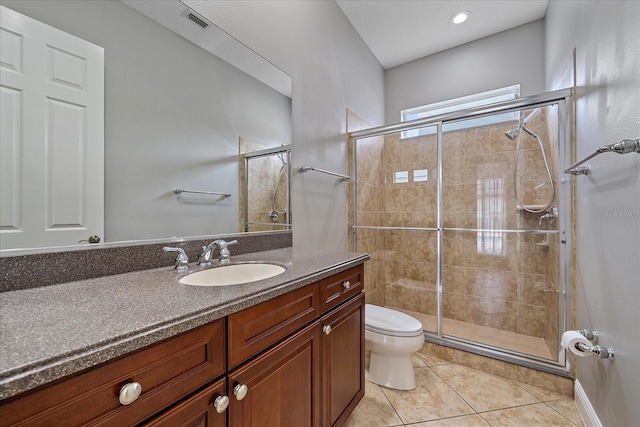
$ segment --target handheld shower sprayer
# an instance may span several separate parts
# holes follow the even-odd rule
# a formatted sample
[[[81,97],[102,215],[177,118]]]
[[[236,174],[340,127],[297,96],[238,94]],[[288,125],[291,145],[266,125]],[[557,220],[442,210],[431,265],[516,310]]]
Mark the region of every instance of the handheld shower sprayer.
[[[542,112],[541,108],[537,106],[530,114],[523,118],[521,113],[519,124],[517,128],[505,132],[505,134],[511,141],[517,141],[515,158],[514,160],[513,179],[514,191],[517,204],[525,211],[531,213],[538,213],[545,212],[552,208],[553,203],[555,199],[555,186],[542,142],[537,134],[528,129],[525,125],[530,122]],[[525,206],[521,201],[518,189],[518,161],[520,154],[521,142],[523,131],[537,140],[544,163],[551,189],[550,199],[546,206],[540,209],[532,209]]]

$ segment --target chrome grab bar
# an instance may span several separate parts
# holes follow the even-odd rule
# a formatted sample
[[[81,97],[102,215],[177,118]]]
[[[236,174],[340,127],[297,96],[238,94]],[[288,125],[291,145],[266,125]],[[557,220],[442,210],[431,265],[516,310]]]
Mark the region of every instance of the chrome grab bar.
[[[349,181],[352,177],[345,175],[329,171],[322,169],[309,166],[302,165],[298,167],[299,174],[300,173],[302,173],[310,171],[315,171],[339,177],[341,182]]]
[[[186,190],[178,188],[174,190],[174,194],[189,193],[201,194],[214,195],[218,195],[226,197],[231,197],[231,194],[229,193],[216,192],[208,191],[187,190]]]

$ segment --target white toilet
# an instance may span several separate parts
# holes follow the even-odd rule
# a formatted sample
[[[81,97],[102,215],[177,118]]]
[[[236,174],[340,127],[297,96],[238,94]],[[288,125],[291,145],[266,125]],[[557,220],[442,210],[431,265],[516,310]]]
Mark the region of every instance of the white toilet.
[[[398,311],[370,304],[365,304],[365,375],[367,380],[386,387],[402,390],[411,390],[416,388],[414,369],[411,359],[411,354],[421,348],[424,343],[423,326],[417,319]]]

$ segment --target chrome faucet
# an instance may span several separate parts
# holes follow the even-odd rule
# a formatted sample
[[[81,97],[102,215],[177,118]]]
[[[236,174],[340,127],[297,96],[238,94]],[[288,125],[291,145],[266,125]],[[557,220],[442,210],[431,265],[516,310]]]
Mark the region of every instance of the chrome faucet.
[[[188,269],[188,258],[185,252],[182,248],[174,247],[162,247],[163,251],[168,252],[179,252],[175,260],[175,268],[179,271],[184,271]]]
[[[220,264],[230,264],[230,252],[227,247],[229,245],[234,245],[238,243],[237,240],[234,240],[229,242],[219,239],[212,242],[207,246],[202,246],[202,252],[199,257],[197,265],[202,266],[208,266],[212,265],[212,258],[214,249],[217,247],[219,248],[219,256],[218,260]]]

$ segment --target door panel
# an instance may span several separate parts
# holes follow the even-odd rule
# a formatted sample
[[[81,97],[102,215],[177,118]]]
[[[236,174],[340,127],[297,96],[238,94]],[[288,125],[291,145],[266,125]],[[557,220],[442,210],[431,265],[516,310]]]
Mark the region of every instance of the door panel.
[[[90,235],[104,235],[104,50],[100,47],[32,19],[2,6],[0,25],[2,48],[0,71],[1,103],[1,152],[0,177],[2,181],[0,220],[0,249],[25,248],[76,244]]]

